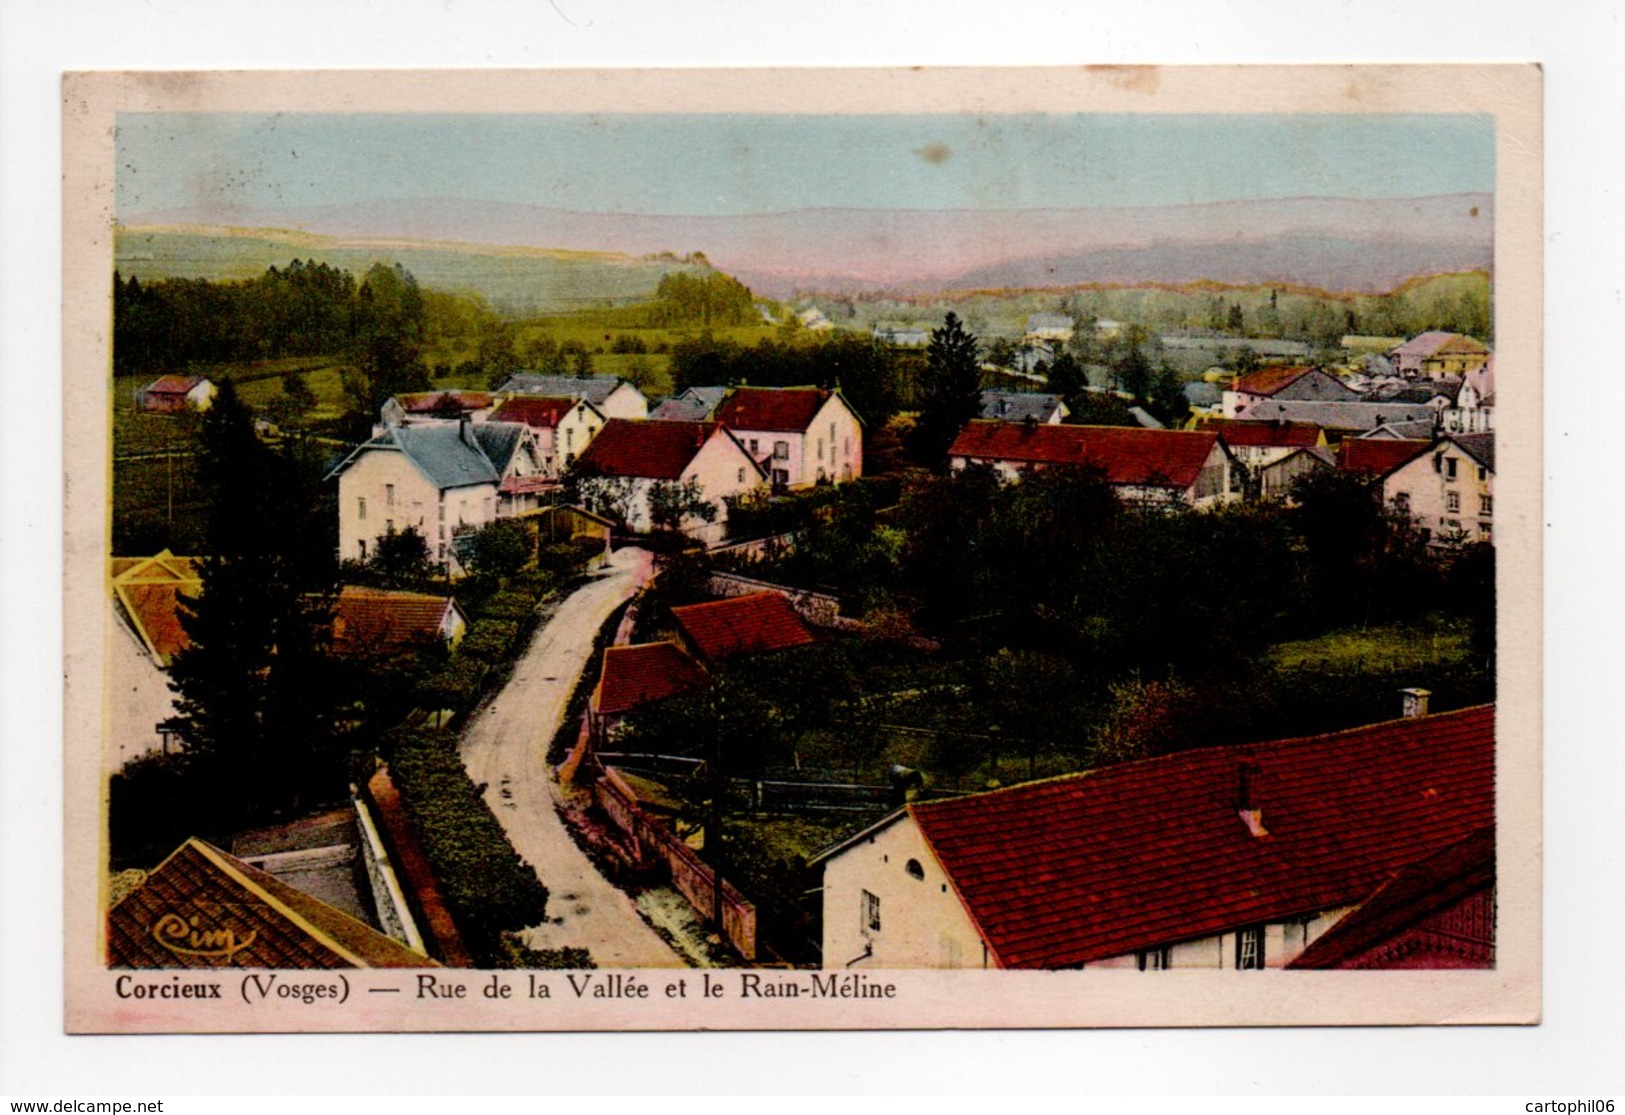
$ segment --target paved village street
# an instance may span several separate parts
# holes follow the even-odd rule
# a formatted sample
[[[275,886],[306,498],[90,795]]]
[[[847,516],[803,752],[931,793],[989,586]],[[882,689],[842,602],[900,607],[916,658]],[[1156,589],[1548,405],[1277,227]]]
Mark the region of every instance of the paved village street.
[[[634,594],[650,574],[653,559],[647,551],[630,547],[614,553],[610,570],[571,594],[534,637],[505,687],[476,713],[462,736],[459,750],[472,781],[487,785],[486,799],[518,853],[532,865],[549,892],[547,923],[526,931],[526,942],[535,948],[588,948],[595,963],[604,967],[681,967],[684,961],[641,919],[631,898],[606,881],[572,839],[555,809],[546,754],[580,675],[587,666],[598,631],[617,607]]]

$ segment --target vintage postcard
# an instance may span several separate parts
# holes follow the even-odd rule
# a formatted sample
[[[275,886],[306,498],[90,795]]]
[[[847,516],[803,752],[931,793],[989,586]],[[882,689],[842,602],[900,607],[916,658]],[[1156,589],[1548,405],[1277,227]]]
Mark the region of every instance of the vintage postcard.
[[[74,1032],[798,1029],[1538,1022],[1540,1008],[1541,81],[1535,66],[955,70],[174,73],[74,74],[65,79],[67,1029]]]

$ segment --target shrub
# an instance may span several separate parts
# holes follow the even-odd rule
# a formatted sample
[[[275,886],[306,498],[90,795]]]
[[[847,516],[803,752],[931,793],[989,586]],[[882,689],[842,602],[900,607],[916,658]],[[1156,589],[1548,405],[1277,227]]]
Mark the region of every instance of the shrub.
[[[458,928],[482,967],[501,963],[504,933],[539,923],[544,918],[548,893],[528,864],[515,852],[501,826],[484,801],[481,789],[470,781],[457,754],[455,736],[444,731],[404,730],[392,734],[392,773]]]
[[[459,655],[479,659],[490,664],[504,661],[515,642],[519,631],[519,625],[516,621],[496,619],[481,619],[473,622],[458,648]]]
[[[481,609],[479,619],[484,620],[501,620],[521,622],[535,616],[540,595],[511,586],[493,594],[485,603]]]
[[[446,709],[463,710],[471,706],[479,697],[488,667],[485,662],[467,656],[459,652],[452,655],[441,668],[424,680],[419,688],[421,707],[428,709]]]

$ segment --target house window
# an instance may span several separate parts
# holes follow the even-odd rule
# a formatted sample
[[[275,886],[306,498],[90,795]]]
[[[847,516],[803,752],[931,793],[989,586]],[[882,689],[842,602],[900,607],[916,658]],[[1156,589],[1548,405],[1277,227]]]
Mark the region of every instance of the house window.
[[[1445,470],[1445,476],[1447,480],[1453,480],[1457,478],[1458,462],[1455,458],[1446,458],[1444,462]]]
[[[1490,516],[1492,513],[1492,497],[1485,495],[1480,497],[1480,514],[1484,516]]]
[[[392,508],[395,506],[395,484],[385,484],[386,506]]]
[[[1489,541],[1491,537],[1492,529],[1490,522],[1481,522],[1478,524],[1480,539],[1483,541]]]
[[[865,932],[879,932],[881,928],[880,913],[880,901],[879,897],[864,889],[861,893],[862,915],[862,927]]]
[[[1393,499],[1393,504],[1396,511],[1407,514],[1410,512],[1410,496],[1408,492],[1397,492]]]
[[[1236,961],[1235,966],[1237,970],[1262,970],[1265,966],[1265,944],[1264,929],[1261,925],[1238,931],[1236,939]]]
[[[789,450],[789,443],[786,441],[774,441],[773,458],[777,460],[788,460],[790,455]]]
[[[363,498],[358,498],[358,518],[361,522],[366,520],[366,500]]]
[[[755,458],[759,450],[758,451],[759,440],[755,438],[751,438],[748,443],[749,451],[754,459]]]
[[[924,877],[924,871],[922,866],[918,860],[914,859],[907,860],[905,869],[908,875],[914,879],[923,881]]]
[[[788,471],[783,469],[774,469],[772,472],[772,483],[779,485],[784,485],[788,484]]]
[[[364,561],[367,557],[367,543],[365,539],[360,539],[358,543],[361,557]]]
[[[1487,479],[1487,469],[1483,466],[1478,466],[1476,470],[1476,476],[1479,481],[1483,481]]]
[[[738,471],[737,476],[737,480],[739,484],[745,484],[746,470],[741,467]]]
[[[1459,493],[1454,491],[1446,493],[1446,508],[1447,512],[1455,513],[1460,511],[1461,502]]]
[[[1164,948],[1139,951],[1136,955],[1138,970],[1143,971],[1156,971],[1165,970],[1170,968],[1171,948]]]
[[[395,527],[393,519],[386,519],[386,526],[385,535],[391,535],[395,533]]]
[[[817,441],[816,455],[818,460],[822,461],[824,458],[824,452],[825,442],[823,438],[819,438]]]

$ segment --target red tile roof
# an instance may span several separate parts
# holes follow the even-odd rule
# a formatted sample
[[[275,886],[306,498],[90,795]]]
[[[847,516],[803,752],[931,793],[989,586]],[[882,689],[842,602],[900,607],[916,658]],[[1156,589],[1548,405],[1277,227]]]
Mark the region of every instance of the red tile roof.
[[[815,639],[786,597],[777,592],[766,591],[671,609],[674,619],[702,657],[712,661],[721,661],[739,654],[767,652],[811,644]]]
[[[658,420],[609,419],[578,460],[581,469],[604,475],[676,480],[701,448],[722,429],[719,423]]]
[[[1495,829],[1491,824],[1399,871],[1355,911],[1341,920],[1286,966],[1297,969],[1385,966],[1379,958],[1410,931],[1494,887],[1496,878]],[[1453,964],[1432,957],[1428,967],[1469,966],[1459,962],[1476,952],[1488,959],[1493,943],[1488,939],[1480,941],[1459,941],[1457,962]],[[1417,967],[1413,956],[1408,964],[1403,958],[1394,966]]]
[[[1018,464],[1077,465],[1100,468],[1110,484],[1189,488],[1196,480],[1220,436],[1211,431],[1178,431],[1096,426],[1077,426],[974,420],[965,425],[949,450],[950,456],[975,461],[1006,461]]]
[[[147,394],[170,395],[185,395],[202,382],[202,377],[167,374],[154,381],[143,389]]]
[[[308,969],[434,967],[435,962],[333,907],[195,838],[188,840],[108,912],[107,923],[108,964],[117,968],[243,968]]]
[[[440,640],[448,610],[455,606],[452,599],[446,596],[345,585],[333,607],[333,650],[340,654],[395,654],[417,649]]]
[[[1322,736],[1192,751],[964,798],[910,805],[910,812],[1001,967],[1062,968],[1289,917],[1360,903],[1398,870],[1494,821],[1494,706],[1389,722]],[[1236,795],[1240,763],[1258,766],[1253,798],[1268,836],[1254,837],[1238,815]]]
[[[805,432],[833,392],[817,388],[777,388],[739,387],[731,393],[716,412],[715,418],[730,429],[782,432]]]
[[[1240,378],[1232,389],[1240,393],[1270,397],[1312,370],[1309,366],[1270,366],[1258,370]]]
[[[1338,451],[1338,465],[1340,469],[1377,476],[1385,475],[1425,451],[1431,443],[1423,440],[1384,438],[1346,438],[1340,443]]]
[[[644,705],[657,702],[706,685],[709,680],[704,670],[674,642],[609,647],[605,650],[599,682],[593,697],[593,709],[599,715],[618,715]]]
[[[1225,442],[1232,447],[1275,447],[1308,448],[1319,443],[1322,429],[1317,423],[1280,420],[1257,420],[1217,419],[1205,423],[1204,429],[1218,432]]]
[[[554,428],[577,404],[577,399],[554,396],[514,396],[502,402],[490,416],[491,421],[517,422],[536,428]]]

